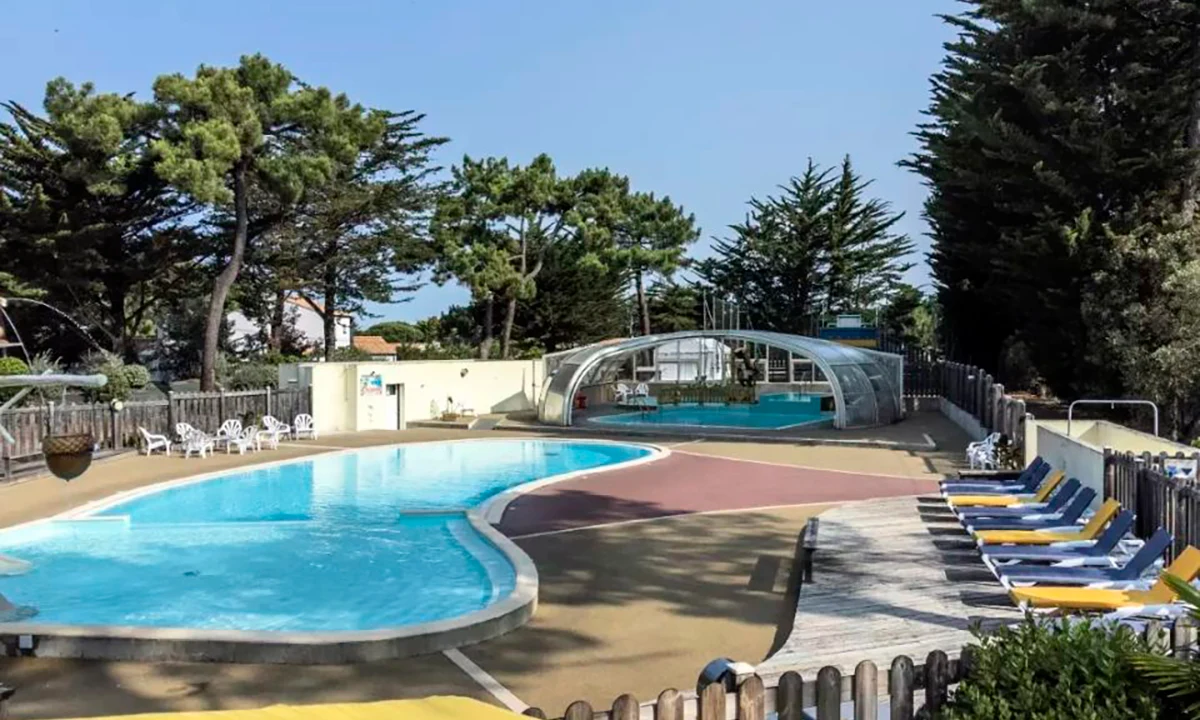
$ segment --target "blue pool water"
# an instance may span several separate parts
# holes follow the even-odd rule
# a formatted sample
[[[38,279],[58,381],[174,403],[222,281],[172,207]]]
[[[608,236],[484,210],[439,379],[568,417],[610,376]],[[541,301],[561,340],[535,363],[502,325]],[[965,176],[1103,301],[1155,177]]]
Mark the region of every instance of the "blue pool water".
[[[644,412],[638,411],[597,417],[592,420],[597,423],[623,425],[683,426],[771,429],[784,429],[831,421],[834,414],[820,412],[820,396],[795,393],[781,393],[761,396],[759,404],[705,405],[686,404],[661,406],[656,410]]]
[[[38,623],[280,631],[346,631],[388,628],[455,617],[480,609],[507,595],[515,587],[515,570],[503,554],[475,532],[461,512],[509,488],[541,478],[633,460],[653,452],[645,447],[612,443],[576,443],[536,440],[490,440],[459,443],[436,443],[364,450],[229,474],[136,497],[78,519],[51,521],[0,533],[0,552],[34,563],[31,573],[0,579],[0,592],[15,604],[36,606]]]

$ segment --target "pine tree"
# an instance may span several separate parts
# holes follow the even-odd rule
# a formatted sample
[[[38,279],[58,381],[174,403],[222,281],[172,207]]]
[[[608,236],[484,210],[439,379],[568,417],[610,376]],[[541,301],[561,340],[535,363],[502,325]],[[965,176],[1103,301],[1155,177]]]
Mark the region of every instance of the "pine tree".
[[[1159,220],[1177,205],[1193,155],[1184,145],[1185,131],[1196,87],[1195,4],[1178,0],[1133,3],[1126,0],[1097,0],[1085,4],[1066,0],[969,0],[971,11],[944,19],[960,32],[933,81],[929,120],[915,132],[923,150],[904,163],[924,177],[931,191],[925,207],[933,241],[931,263],[950,340],[962,359],[998,368],[1008,346],[1019,343],[1028,347],[1037,371],[1062,395],[1121,390],[1115,363],[1097,352],[1096,334],[1107,331],[1085,316],[1081,299],[1093,293],[1093,278],[1106,272],[1114,257],[1113,237]]]
[[[179,297],[177,280],[183,265],[202,252],[196,236],[183,220],[194,209],[155,174],[149,147],[158,117],[157,108],[126,95],[99,93],[88,82],[78,87],[61,78],[47,83],[42,116],[16,103],[3,104],[13,121],[0,125],[0,265],[17,280],[39,289],[46,301],[63,308],[90,327],[94,338],[122,357],[132,358],[137,331],[161,303]],[[55,355],[64,356],[63,346],[54,346]],[[59,317],[45,318],[57,326]]]
[[[612,230],[614,256],[609,262],[632,277],[641,333],[646,336],[659,329],[653,327],[646,288],[649,274],[668,279],[684,263],[686,248],[700,237],[694,217],[672,203],[669,197],[658,198],[652,193],[625,193],[620,201],[617,219]]]
[[[752,198],[746,222],[732,226],[733,237],[714,242],[714,257],[700,263],[699,272],[704,281],[717,292],[738,300],[749,313],[755,328],[808,335],[821,315],[829,311],[860,310],[881,306],[910,264],[906,259],[914,247],[907,237],[891,231],[902,215],[891,212],[887,202],[863,197],[868,184],[855,174],[848,157],[836,178],[810,161],[803,174],[782,187],[779,195],[761,200]]]
[[[240,272],[250,235],[250,198],[255,191],[274,193],[285,203],[301,198],[305,190],[328,183],[338,163],[352,163],[362,138],[381,131],[382,119],[368,114],[361,106],[351,104],[344,95],[335,96],[327,89],[300,84],[290,71],[260,55],[243,57],[236,69],[201,66],[191,80],[179,74],[160,76],[154,83],[155,99],[165,117],[160,136],[152,145],[158,174],[198,202],[231,214],[234,222],[209,299],[202,355],[201,390],[215,390],[220,328],[225,319],[226,301]]]

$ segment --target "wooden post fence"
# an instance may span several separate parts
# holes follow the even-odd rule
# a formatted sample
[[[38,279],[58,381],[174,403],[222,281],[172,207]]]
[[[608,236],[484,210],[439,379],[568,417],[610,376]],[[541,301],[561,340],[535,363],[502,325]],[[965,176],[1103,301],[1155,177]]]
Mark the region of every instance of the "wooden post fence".
[[[15,444],[0,442],[0,481],[11,477],[15,465],[38,462],[42,452],[41,442],[47,431],[90,433],[102,449],[115,452],[140,446],[139,426],[151,433],[174,436],[177,422],[186,422],[208,432],[215,432],[225,420],[253,417],[253,422],[266,411],[274,410],[277,417],[290,423],[296,414],[312,412],[311,388],[297,388],[280,391],[264,389],[213,393],[167,393],[165,399],[125,402],[119,411],[111,403],[71,404],[22,407],[5,411],[0,419],[15,439]]]
[[[618,696],[606,710],[595,708],[584,699],[569,703],[562,716],[548,716],[541,708],[531,707],[522,712],[527,717],[541,718],[554,717],[564,720],[636,720],[645,716],[658,720],[763,720],[772,713],[780,720],[803,720],[810,716],[820,720],[843,720],[843,705],[849,703],[855,720],[878,720],[881,701],[886,699],[890,720],[916,720],[916,693],[921,693],[922,716],[945,706],[957,684],[971,674],[973,647],[967,645],[954,660],[941,650],[932,651],[918,667],[909,656],[897,656],[887,668],[879,668],[869,660],[860,661],[852,674],[844,675],[837,667],[825,666],[807,680],[795,671],[785,672],[771,683],[756,674],[743,679],[734,692],[727,693],[722,682],[711,682],[697,693],[666,689],[650,702],[641,705],[631,693]],[[1169,628],[1156,621],[1147,623],[1141,634],[1159,653],[1190,657],[1198,638],[1196,622],[1185,616]]]

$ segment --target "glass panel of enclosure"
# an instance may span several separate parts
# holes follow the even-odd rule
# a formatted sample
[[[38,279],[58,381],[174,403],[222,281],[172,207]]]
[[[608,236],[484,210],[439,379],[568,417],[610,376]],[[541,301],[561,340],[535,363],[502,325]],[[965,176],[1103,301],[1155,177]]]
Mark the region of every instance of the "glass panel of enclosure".
[[[794,363],[790,379],[796,382],[828,382],[837,402],[837,425],[847,427],[887,424],[900,419],[903,365],[902,357],[806,337],[751,330],[697,331],[636,338],[586,347],[546,368],[551,375],[539,407],[539,419],[547,424],[567,425],[571,422],[573,394],[584,388],[606,385],[622,380],[669,383],[706,382],[726,382],[737,377],[735,350],[745,347],[765,382],[785,383],[789,380],[788,362]]]

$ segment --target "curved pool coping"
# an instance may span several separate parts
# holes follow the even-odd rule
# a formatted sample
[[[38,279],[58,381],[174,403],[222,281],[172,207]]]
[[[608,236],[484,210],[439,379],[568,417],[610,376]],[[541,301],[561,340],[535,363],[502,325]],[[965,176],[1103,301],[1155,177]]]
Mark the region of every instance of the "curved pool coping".
[[[0,642],[6,655],[142,661],[196,661],[287,664],[343,664],[409,657],[481,642],[518,628],[532,618],[537,606],[538,576],[535,564],[523,550],[489,523],[485,511],[502,515],[509,502],[532,490],[583,475],[627,467],[667,457],[669,449],[645,443],[590,439],[555,439],[543,441],[584,444],[633,445],[651,450],[648,455],[623,462],[541,478],[504,490],[475,508],[415,512],[422,514],[463,515],[475,531],[507,558],[515,570],[515,585],[511,593],[484,608],[459,616],[398,627],[367,630],[315,632],[288,631],[284,632],[35,623],[0,623]],[[93,513],[138,497],[220,477],[343,454],[416,445],[481,442],[525,441],[521,438],[474,438],[348,448],[304,457],[278,460],[181,478],[115,494],[56,515],[3,529],[9,530],[62,520],[85,520]]]

